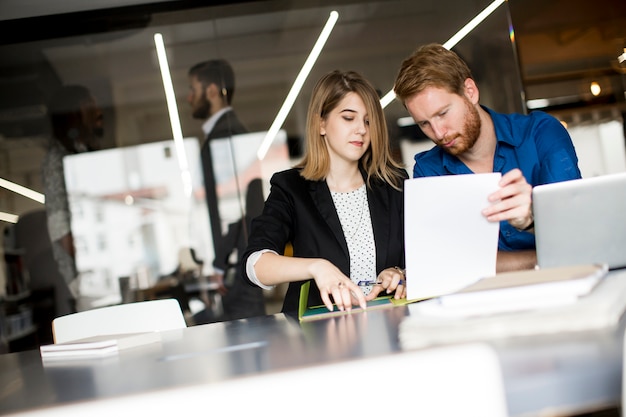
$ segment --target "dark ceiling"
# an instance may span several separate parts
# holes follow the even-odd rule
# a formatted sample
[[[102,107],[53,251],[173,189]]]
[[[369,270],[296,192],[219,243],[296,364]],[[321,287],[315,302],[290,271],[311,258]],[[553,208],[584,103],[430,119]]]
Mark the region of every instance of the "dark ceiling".
[[[154,52],[153,32],[164,30],[171,53],[170,65],[177,95],[182,129],[186,136],[194,136],[200,125],[192,118],[184,100],[188,83],[186,72],[190,65],[209,56],[226,56],[236,67],[239,91],[235,106],[251,130],[266,130],[275,116],[331,8],[341,10],[341,21],[314,69],[318,74],[341,64],[363,72],[384,92],[391,88],[399,62],[417,45],[427,42],[443,42],[467,22],[468,17],[490,4],[493,0],[259,0],[255,1],[149,0],[0,0],[0,57],[0,177],[40,191],[40,163],[46,144],[48,127],[45,102],[55,88],[64,81],[83,82],[93,90],[105,112],[105,147],[126,146],[171,138],[171,130]],[[481,86],[481,100],[487,94],[523,109],[524,100],[548,99],[547,110],[569,123],[584,113],[595,119],[606,114],[614,120],[626,114],[625,99],[626,73],[616,62],[626,46],[626,0],[508,0],[516,48],[511,49],[505,31],[509,15],[502,6],[456,49],[458,53],[478,53],[470,66],[493,77],[514,79],[509,90],[501,89],[497,81]],[[312,81],[307,81],[283,127],[292,135],[302,135],[307,97]],[[21,213],[33,208],[31,201],[0,189],[0,211]],[[384,109],[390,121],[407,116],[405,109],[397,101]],[[588,90],[592,80],[603,86],[601,96],[593,97]]]
[[[618,66],[617,57],[626,46],[626,0],[509,0],[522,79],[526,92],[526,99],[549,98],[554,109],[564,109],[597,104],[623,105],[625,70]],[[22,18],[1,21],[4,35],[0,40],[0,48],[3,58],[0,68],[0,82],[2,89],[0,104],[0,134],[7,138],[34,135],[45,129],[45,121],[42,117],[42,105],[45,101],[46,88],[59,83],[57,69],[52,67],[43,51],[48,39],[54,39],[56,47],[66,39],[69,44],[76,42],[76,37],[97,33],[100,41],[126,35],[154,23],[154,16],[165,11],[175,18],[177,11],[193,10],[207,3],[199,1],[157,1],[146,5],[144,0],[108,0],[114,7],[97,10],[87,10],[82,1],[64,1],[61,8],[42,16],[35,13],[30,18],[25,7],[19,12],[20,0],[3,0],[1,8],[8,10],[12,3],[12,15]],[[325,1],[302,1],[289,4],[274,1],[222,2],[211,2],[211,18],[220,17],[220,5],[230,4],[229,13],[233,13],[232,3],[239,3],[241,15],[259,13],[278,4],[291,9],[302,8],[320,4]],[[592,79],[601,80],[604,86],[602,96],[595,98],[588,93],[587,86]],[[393,31],[402,26],[402,15],[397,13],[398,21],[387,19],[384,30]],[[418,19],[420,15],[419,7],[428,10],[430,2],[417,2],[411,18]],[[384,49],[387,41],[381,37],[381,44],[370,47]],[[207,19],[207,13],[198,13],[198,19]],[[341,4],[359,4],[360,2],[345,1]],[[267,82],[260,77],[258,83]],[[52,6],[43,0],[42,5]],[[254,20],[245,23],[255,25]]]
[[[612,102],[623,103],[624,94],[626,67],[621,67],[617,61],[617,56],[623,53],[626,46],[626,0],[511,0],[509,2],[518,48],[521,72],[528,99],[553,97],[562,99],[553,100],[556,108],[560,107],[564,108],[596,103]],[[592,80],[598,80],[604,85],[602,97],[593,99],[589,91],[589,85]]]

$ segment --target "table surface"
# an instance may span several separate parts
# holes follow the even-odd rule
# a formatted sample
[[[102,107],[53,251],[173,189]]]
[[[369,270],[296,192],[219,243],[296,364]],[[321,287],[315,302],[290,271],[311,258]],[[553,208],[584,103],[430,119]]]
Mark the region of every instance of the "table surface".
[[[21,412],[87,401],[102,400],[135,394],[229,381],[245,376],[269,374],[291,369],[341,363],[357,359],[377,358],[404,352],[398,339],[400,323],[411,314],[411,306],[400,306],[301,323],[295,318],[283,314],[195,326],[162,333],[162,343],[122,351],[115,357],[43,364],[38,350],[0,355],[0,414]],[[507,406],[511,416],[539,415],[549,410],[555,415],[570,415],[621,405],[622,385],[622,347],[624,326],[621,320],[618,326],[590,331],[491,340],[485,342],[495,350],[502,372]],[[626,279],[626,271],[620,271],[619,275]]]

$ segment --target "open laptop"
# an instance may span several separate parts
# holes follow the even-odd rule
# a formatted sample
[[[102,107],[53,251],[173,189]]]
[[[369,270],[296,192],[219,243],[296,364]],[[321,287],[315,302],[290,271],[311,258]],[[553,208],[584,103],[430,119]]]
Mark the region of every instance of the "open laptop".
[[[626,268],[626,172],[535,186],[533,190],[533,203],[537,256],[537,263],[540,268],[590,263],[606,263],[610,269]]]

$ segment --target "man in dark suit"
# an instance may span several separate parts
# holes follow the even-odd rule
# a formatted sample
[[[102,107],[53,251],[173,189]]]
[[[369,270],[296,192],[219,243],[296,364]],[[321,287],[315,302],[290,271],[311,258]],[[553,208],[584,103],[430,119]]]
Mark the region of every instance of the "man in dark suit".
[[[239,258],[238,247],[242,242],[247,242],[247,223],[243,214],[240,220],[230,225],[223,235],[218,204],[214,167],[210,144],[211,140],[229,138],[235,135],[249,132],[231,107],[235,89],[235,79],[232,67],[225,59],[215,59],[196,64],[188,72],[190,90],[187,99],[192,109],[192,116],[196,119],[204,120],[202,127],[206,139],[201,146],[201,155],[205,185],[205,189],[215,251],[215,259],[213,264],[215,273],[210,279],[220,285],[218,290],[223,297],[224,316],[217,318],[206,317],[201,321],[230,320],[266,314],[262,290],[251,287],[241,278],[237,267]],[[225,281],[225,274],[234,274],[233,278]],[[233,253],[236,260],[232,261]]]

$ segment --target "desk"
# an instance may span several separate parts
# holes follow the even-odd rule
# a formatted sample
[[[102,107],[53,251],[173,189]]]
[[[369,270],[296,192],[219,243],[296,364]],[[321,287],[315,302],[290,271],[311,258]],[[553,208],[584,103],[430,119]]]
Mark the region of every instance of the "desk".
[[[38,350],[0,355],[0,414],[46,409],[53,415],[56,407],[73,403],[90,402],[94,410],[100,408],[92,403],[118,398],[149,397],[149,394],[225,384],[249,376],[270,375],[290,370],[346,363],[357,360],[394,357],[403,352],[398,341],[398,325],[411,310],[404,306],[303,323],[283,314],[195,326],[180,330],[163,332],[163,343],[120,352],[116,357],[59,366],[43,366]],[[619,406],[621,402],[622,360],[622,338],[624,326],[620,323],[619,328],[491,341],[487,344],[494,349],[501,366],[508,409],[511,416],[554,415],[572,415],[599,409]],[[278,391],[273,398],[268,398],[269,410],[277,410],[285,400]],[[202,399],[207,405],[201,412],[212,408],[211,401]],[[406,376],[410,389],[412,374]],[[246,392],[241,392],[242,401],[246,401]],[[626,278],[626,270],[618,273]],[[390,381],[395,386],[401,381]]]

